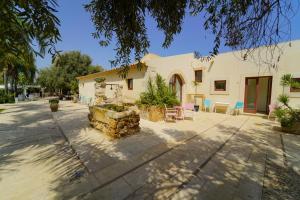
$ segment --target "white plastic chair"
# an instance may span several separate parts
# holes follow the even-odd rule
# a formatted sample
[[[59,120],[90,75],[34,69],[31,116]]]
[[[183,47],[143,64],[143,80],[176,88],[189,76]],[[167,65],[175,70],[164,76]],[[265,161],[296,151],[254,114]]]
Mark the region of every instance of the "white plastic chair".
[[[194,104],[190,103],[185,104],[183,105],[184,113],[184,117],[187,117],[192,119],[193,121],[194,119]]]

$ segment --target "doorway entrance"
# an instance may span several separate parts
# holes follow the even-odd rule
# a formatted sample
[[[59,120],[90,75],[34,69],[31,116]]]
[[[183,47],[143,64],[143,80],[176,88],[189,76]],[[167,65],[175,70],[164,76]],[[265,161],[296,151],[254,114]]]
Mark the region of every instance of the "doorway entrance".
[[[270,112],[268,107],[271,101],[272,76],[264,76],[262,77],[246,77],[245,82],[245,103],[244,112],[255,113],[266,113]]]
[[[182,102],[182,89],[183,81],[179,75],[178,74],[174,74],[170,79],[169,83],[169,87],[173,90],[176,95],[177,99],[181,102]]]

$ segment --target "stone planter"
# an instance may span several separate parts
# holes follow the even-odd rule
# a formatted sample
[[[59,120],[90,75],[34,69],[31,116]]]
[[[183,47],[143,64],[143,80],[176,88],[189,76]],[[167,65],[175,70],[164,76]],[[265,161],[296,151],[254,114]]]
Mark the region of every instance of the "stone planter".
[[[89,108],[90,112],[88,116],[90,123],[91,126],[114,138],[118,138],[129,135],[139,132],[140,129],[139,124],[140,118],[138,109],[135,107],[131,107],[127,108],[127,110],[120,112],[115,111],[104,108],[100,106],[92,106]]]
[[[141,112],[141,116],[144,120],[145,119],[155,122],[164,120],[164,108],[163,108],[156,106],[152,106],[148,107],[142,107],[140,108]]]
[[[292,127],[281,127],[281,130],[284,132],[294,134],[300,134],[300,122],[295,122]]]

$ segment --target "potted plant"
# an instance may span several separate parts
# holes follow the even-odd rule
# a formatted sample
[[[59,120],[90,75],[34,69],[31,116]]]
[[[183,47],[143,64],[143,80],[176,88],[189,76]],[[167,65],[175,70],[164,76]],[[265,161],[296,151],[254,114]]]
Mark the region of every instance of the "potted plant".
[[[74,94],[72,97],[72,99],[73,103],[77,103],[78,101],[78,94]]]
[[[59,100],[57,99],[50,99],[49,102],[51,111],[53,112],[57,112],[59,105]]]
[[[199,105],[197,103],[196,98],[194,98],[194,111],[197,112],[199,111]],[[193,81],[193,84],[195,88],[195,96],[197,93],[197,88],[199,84],[199,82],[195,81]]]
[[[289,74],[285,74],[281,79],[281,84],[283,87],[283,94],[281,94],[278,98],[278,100],[282,105],[277,108],[276,107],[275,114],[279,121],[281,125],[282,131],[290,133],[300,134],[300,110],[298,109],[292,108],[289,104],[289,96],[285,95],[284,93],[284,89],[286,86],[300,88],[300,84],[294,81],[293,80],[292,76]]]
[[[171,107],[177,105],[179,105],[179,101],[177,100],[176,95],[167,85],[162,77],[161,77],[158,73],[153,81],[150,77],[147,84],[147,91],[142,93],[141,93],[139,101],[137,101],[137,103],[142,112],[141,113],[141,117],[144,117],[151,121],[159,121],[164,119],[164,110],[165,110],[164,106]]]

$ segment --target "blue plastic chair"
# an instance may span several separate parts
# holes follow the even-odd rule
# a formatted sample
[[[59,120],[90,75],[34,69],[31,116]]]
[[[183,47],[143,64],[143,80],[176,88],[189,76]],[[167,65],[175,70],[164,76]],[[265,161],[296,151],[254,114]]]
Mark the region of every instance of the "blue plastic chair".
[[[207,99],[205,99],[204,102],[204,108],[206,112],[207,109],[207,107],[210,112],[211,103],[211,100]]]
[[[244,102],[239,101],[237,102],[236,103],[234,107],[234,113],[236,113],[236,115],[239,111],[239,110],[244,108]]]

